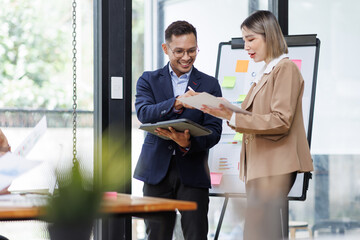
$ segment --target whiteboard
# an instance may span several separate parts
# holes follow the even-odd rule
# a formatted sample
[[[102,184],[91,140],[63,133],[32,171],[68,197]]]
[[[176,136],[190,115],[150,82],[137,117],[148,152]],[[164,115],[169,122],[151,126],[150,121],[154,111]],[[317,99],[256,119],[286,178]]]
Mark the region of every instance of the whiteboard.
[[[223,96],[235,105],[240,105],[244,96],[249,90],[257,74],[264,64],[263,62],[259,63],[255,63],[244,49],[244,43],[242,38],[233,38],[232,41],[219,44],[218,56],[216,73],[215,77],[218,79],[222,89]],[[241,135],[235,132],[227,126],[226,121],[223,121],[223,130],[220,142],[210,150],[209,159],[209,164],[212,180],[211,194],[245,194],[245,184],[239,178],[239,174],[241,143]],[[320,42],[315,35],[295,35],[295,36],[285,36],[288,46],[289,54],[288,52],[289,59],[294,61],[299,68],[304,79],[305,84],[303,98],[303,111],[304,123],[308,141],[310,146],[311,140],[312,122],[315,97],[316,82]],[[288,196],[289,200],[305,200],[308,183],[311,173],[298,173],[295,183]]]

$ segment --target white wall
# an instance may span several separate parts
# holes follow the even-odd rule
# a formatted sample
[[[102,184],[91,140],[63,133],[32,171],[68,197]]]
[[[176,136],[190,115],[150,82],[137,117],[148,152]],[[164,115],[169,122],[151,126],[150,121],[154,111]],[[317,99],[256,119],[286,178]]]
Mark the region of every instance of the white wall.
[[[164,24],[165,28],[174,21],[181,20],[185,20],[191,23],[197,29],[198,39],[198,44],[200,51],[195,62],[194,66],[200,70],[210,75],[215,76],[218,47],[219,43],[230,41],[232,37],[237,37],[241,36],[240,25],[243,20],[248,16],[248,1],[216,0],[198,0],[196,1],[186,0],[184,1],[169,1],[164,8]]]

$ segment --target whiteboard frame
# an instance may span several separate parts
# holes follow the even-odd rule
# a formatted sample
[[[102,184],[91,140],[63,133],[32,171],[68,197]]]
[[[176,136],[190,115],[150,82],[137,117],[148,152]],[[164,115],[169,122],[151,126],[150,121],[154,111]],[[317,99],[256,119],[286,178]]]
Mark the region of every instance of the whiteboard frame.
[[[313,72],[312,77],[313,75],[311,90],[310,108],[307,126],[304,127],[307,129],[307,138],[309,146],[310,148],[311,144],[311,140],[313,120],[316,88],[318,67],[320,45],[320,40],[316,38],[316,34],[308,34],[306,35],[289,35],[284,37],[288,45],[288,48],[304,47],[311,46],[315,47],[315,55]],[[301,193],[298,192],[294,195],[291,190],[288,196],[288,200],[295,200],[302,201],[306,200],[306,194],[308,189],[309,181],[312,177],[312,175],[309,171],[308,173],[298,173],[297,179],[295,182],[294,187],[299,188],[299,184],[302,184],[302,189]],[[220,65],[222,49],[225,46],[231,45],[231,49],[244,49],[244,42],[242,38],[232,38],[232,40],[228,42],[223,42],[219,43],[216,69],[215,78],[219,78]],[[226,189],[222,192],[215,185],[210,191],[210,196],[230,196],[246,197],[246,193],[240,192],[233,192]],[[221,181],[231,181],[231,178],[225,179],[225,178]],[[211,158],[211,154],[209,157]],[[244,192],[244,185],[243,190]],[[211,171],[211,165],[210,168]]]

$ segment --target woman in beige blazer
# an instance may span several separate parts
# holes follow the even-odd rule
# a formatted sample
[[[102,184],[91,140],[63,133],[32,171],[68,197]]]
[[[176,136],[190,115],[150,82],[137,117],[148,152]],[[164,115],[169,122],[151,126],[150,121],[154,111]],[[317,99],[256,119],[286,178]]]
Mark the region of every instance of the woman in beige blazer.
[[[243,137],[240,163],[240,178],[246,182],[246,188],[248,203],[245,219],[244,240],[257,240],[286,239],[288,234],[281,229],[283,220],[282,209],[287,207],[287,196],[294,183],[297,172],[306,172],[314,170],[305,131],[302,112],[302,99],[304,88],[304,81],[298,68],[287,56],[288,51],[287,45],[275,16],[270,11],[257,11],[251,15],[242,23],[241,28],[246,50],[251,58],[256,62],[265,61],[265,65],[258,75],[257,81],[253,84],[241,106],[252,114],[235,113],[231,110],[221,105],[220,108],[211,108],[204,105],[203,111],[212,115],[228,120],[228,125],[238,132],[243,133]]]

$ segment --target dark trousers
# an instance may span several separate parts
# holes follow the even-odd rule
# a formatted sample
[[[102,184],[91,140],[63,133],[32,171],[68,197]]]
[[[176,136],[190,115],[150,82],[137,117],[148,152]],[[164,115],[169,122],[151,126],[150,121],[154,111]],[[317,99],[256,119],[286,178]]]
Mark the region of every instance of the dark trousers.
[[[185,186],[181,183],[176,164],[175,156],[173,156],[167,175],[159,184],[153,185],[144,183],[143,192],[144,196],[148,196],[190,201],[193,201],[197,203],[197,210],[193,211],[180,211],[181,215],[181,224],[184,236],[186,240],[206,240],[208,231],[208,219],[207,217],[209,205],[209,190],[206,188],[197,188]],[[149,240],[156,240],[161,239],[172,240],[173,230],[171,226],[160,226],[159,222],[152,220],[145,220],[147,236]]]
[[[287,196],[291,189],[296,179],[296,172],[282,175],[266,177],[250,180],[246,184],[247,206],[245,217],[244,240],[272,240],[287,239],[288,233],[283,230],[284,217],[283,212],[286,211],[288,206],[287,201]]]

